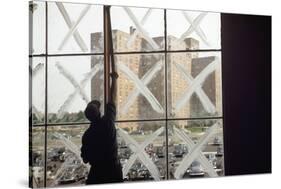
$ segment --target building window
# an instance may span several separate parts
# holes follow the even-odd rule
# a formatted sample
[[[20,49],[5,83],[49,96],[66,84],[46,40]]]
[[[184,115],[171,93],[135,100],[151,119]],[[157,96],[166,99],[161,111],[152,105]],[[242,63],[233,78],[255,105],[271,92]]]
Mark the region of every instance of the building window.
[[[189,11],[112,6],[110,9],[113,39],[114,53],[119,75],[118,86],[117,116],[116,125],[118,132],[119,155],[123,168],[123,176],[126,181],[143,180],[159,180],[189,178],[195,176],[211,177],[224,175],[222,108],[220,25],[220,13]],[[31,147],[33,186],[37,187],[62,185],[69,171],[69,167],[79,171],[80,184],[86,178],[88,166],[82,163],[80,156],[81,137],[89,124],[83,113],[86,104],[91,100],[96,99],[102,101],[102,113],[104,108],[104,82],[108,76],[104,75],[104,55],[103,6],[96,5],[33,1],[30,5],[30,15],[32,20],[33,42],[30,52],[30,61],[32,85],[32,114],[31,118],[32,143]],[[76,178],[77,174],[74,170],[70,178]]]

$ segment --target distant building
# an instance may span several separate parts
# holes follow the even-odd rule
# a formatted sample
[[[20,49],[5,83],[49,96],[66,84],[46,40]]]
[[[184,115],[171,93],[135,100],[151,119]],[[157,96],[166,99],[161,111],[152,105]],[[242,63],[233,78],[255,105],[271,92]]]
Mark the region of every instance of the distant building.
[[[122,64],[126,66],[140,79],[146,75],[148,71],[152,69],[158,62],[161,68],[156,72],[151,80],[146,86],[161,106],[164,111],[154,110],[150,102],[140,93],[127,110],[125,106],[133,90],[136,90],[136,85],[125,73],[119,72],[117,97],[118,120],[152,119],[165,117],[165,82],[164,78],[165,74],[164,66],[165,64],[164,53],[143,54],[139,54],[115,55],[115,59],[118,64]],[[183,118],[192,116],[196,116],[198,112],[205,111],[194,92],[189,102],[179,109],[174,109],[175,104],[184,94],[190,84],[183,75],[182,71],[192,75],[194,79],[198,73],[207,65],[208,65],[213,57],[198,58],[198,53],[183,53],[178,52],[167,54],[167,97],[168,117],[172,117]],[[113,30],[113,40],[114,52],[144,51],[152,47],[138,33],[133,42],[128,47],[128,40],[135,31],[134,27],[130,27],[130,34],[119,30]],[[216,73],[212,73],[209,77],[208,81],[204,82],[203,88],[207,95],[215,105],[218,105],[220,97],[216,88],[220,87],[220,74]],[[173,36],[167,36],[168,44],[168,49],[187,49],[191,50],[198,49],[199,45],[198,41],[192,38],[187,38],[180,42]],[[92,79],[91,86],[91,98],[103,100],[104,91],[103,90],[103,71],[101,71]],[[91,36],[91,43],[92,51],[95,51],[95,48],[103,48],[102,42],[102,33],[93,33]],[[92,56],[91,63],[92,68],[99,63],[103,63],[103,57],[99,56]],[[160,48],[164,48],[164,37],[155,37],[153,39]],[[129,130],[139,129],[139,123],[123,124]],[[177,124],[183,127],[186,125],[186,121],[178,121]],[[121,123],[119,126],[124,127]],[[143,122],[141,125],[145,125]]]

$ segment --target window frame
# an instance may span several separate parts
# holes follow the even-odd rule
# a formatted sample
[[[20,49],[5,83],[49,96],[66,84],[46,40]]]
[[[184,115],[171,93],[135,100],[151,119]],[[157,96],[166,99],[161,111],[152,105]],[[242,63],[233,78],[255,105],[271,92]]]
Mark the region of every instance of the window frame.
[[[84,56],[92,56],[99,55],[104,56],[104,107],[108,101],[110,76],[109,77],[110,67],[110,57],[116,55],[152,54],[156,53],[164,55],[164,79],[165,109],[164,118],[154,119],[121,120],[117,120],[116,123],[137,122],[151,122],[164,121],[165,125],[166,161],[166,175],[165,180],[169,180],[169,166],[168,145],[169,138],[168,134],[169,121],[179,121],[204,120],[221,120],[223,123],[223,111],[221,116],[200,117],[192,118],[184,117],[186,118],[172,118],[168,116],[168,106],[167,108],[168,100],[168,80],[167,76],[168,74],[168,62],[167,58],[169,53],[181,53],[204,52],[221,52],[223,48],[217,49],[205,49],[189,50],[191,49],[183,50],[168,50],[167,45],[167,9],[161,9],[163,12],[164,26],[164,50],[148,51],[141,51],[115,52],[114,51],[112,55],[110,51],[110,46],[109,39],[112,32],[110,24],[110,6],[106,5],[103,5],[103,23],[104,45],[104,53],[78,53],[56,54],[49,54],[48,50],[48,1],[45,2],[45,50],[44,48],[45,53],[39,54],[33,54],[29,50],[30,66],[32,63],[32,57],[40,57],[45,59],[44,68],[45,73],[45,77],[44,116],[44,123],[37,124],[33,124],[32,113],[31,113],[29,121],[29,131],[32,137],[32,130],[37,127],[44,128],[44,187],[47,187],[47,159],[48,131],[48,127],[62,126],[81,125],[89,125],[90,122],[72,122],[48,123],[48,57],[61,57]],[[32,13],[29,13],[30,26],[30,49],[32,49]],[[30,81],[30,94],[32,94],[32,81]],[[30,99],[30,107],[32,110],[32,96]],[[30,151],[32,155],[32,141],[30,144]],[[31,1],[30,5],[32,4],[38,1]],[[223,84],[220,89],[223,90]],[[221,100],[223,104],[223,95]],[[29,140],[33,140],[31,136]],[[96,4],[89,4],[94,6]],[[30,154],[30,158],[33,156]]]

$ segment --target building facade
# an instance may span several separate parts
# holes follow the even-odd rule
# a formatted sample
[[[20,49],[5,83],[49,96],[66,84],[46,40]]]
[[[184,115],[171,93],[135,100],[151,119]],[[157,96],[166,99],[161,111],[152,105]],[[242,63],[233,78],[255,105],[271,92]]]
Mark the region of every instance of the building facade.
[[[136,120],[165,118],[165,78],[165,58],[164,53],[153,53],[145,54],[137,53],[135,54],[120,54],[115,56],[119,76],[118,80],[117,99],[117,120]],[[194,78],[210,63],[214,60],[214,56],[200,57],[198,52],[186,53],[176,52],[167,54],[167,114],[169,118],[174,118],[197,117],[202,114],[206,113],[202,104],[194,92],[189,101],[179,108],[175,106],[190,86],[192,82],[188,81],[184,75],[190,75]],[[113,40],[114,52],[144,51],[150,47],[147,41],[142,38],[140,34],[136,35],[133,43],[128,43],[130,36],[134,34],[135,30],[132,26],[129,33],[118,30],[112,30]],[[208,76],[202,87],[204,91],[211,101],[217,107],[221,107],[220,77],[217,70]],[[166,49],[174,48],[191,50],[199,48],[199,41],[192,38],[187,38],[182,41],[173,36],[167,36],[167,44],[171,44]],[[91,98],[103,101],[103,71],[102,69],[92,78],[91,87]],[[102,42],[103,38],[102,33],[93,33],[91,36],[91,48],[103,48]],[[150,100],[142,94],[136,84],[138,81],[133,80],[134,77],[144,84],[144,89],[145,87],[153,94],[154,101]],[[98,64],[103,64],[103,58],[100,56],[92,56],[91,63],[92,68]],[[124,124],[121,127],[128,127],[127,130],[143,129],[136,123]],[[158,46],[163,47],[163,36],[152,38]],[[181,127],[186,127],[186,121],[180,121],[176,123]],[[149,78],[149,72],[153,72],[153,77]],[[128,68],[131,73],[125,71],[124,67]],[[159,104],[157,109],[155,104]]]

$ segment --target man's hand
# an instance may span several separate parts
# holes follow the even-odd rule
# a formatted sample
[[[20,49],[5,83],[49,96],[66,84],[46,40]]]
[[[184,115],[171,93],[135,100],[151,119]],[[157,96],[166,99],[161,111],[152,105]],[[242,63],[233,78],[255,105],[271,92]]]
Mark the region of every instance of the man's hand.
[[[110,73],[110,75],[112,78],[113,79],[117,79],[119,76],[117,72],[114,72]]]

